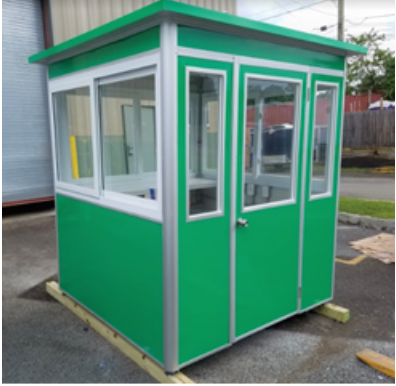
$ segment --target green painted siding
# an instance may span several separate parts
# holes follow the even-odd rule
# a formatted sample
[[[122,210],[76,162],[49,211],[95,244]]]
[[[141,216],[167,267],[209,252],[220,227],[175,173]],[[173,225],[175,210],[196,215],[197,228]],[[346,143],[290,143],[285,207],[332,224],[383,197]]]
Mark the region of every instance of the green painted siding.
[[[309,130],[307,154],[307,170],[304,225],[303,260],[302,265],[302,293],[301,308],[304,309],[329,299],[332,295],[333,279],[335,225],[337,210],[337,200],[339,169],[339,159],[341,131],[343,84],[343,79],[341,78],[313,74],[312,79],[310,100],[314,102],[315,96],[315,81],[321,81],[335,83],[339,85],[337,120],[335,143],[334,172],[332,191],[331,197],[309,200],[310,194],[310,187],[312,144],[314,110],[311,103],[311,108],[309,122]]]
[[[60,288],[69,294],[162,363],[163,359],[163,314],[162,225],[60,195],[56,196],[57,209],[59,254],[60,260]]]
[[[49,77],[52,78],[78,71],[88,68],[124,58],[160,47],[159,26],[147,30],[132,36],[98,48],[72,57],[49,65]]]
[[[273,43],[232,35],[195,28],[183,26],[178,26],[178,42],[179,46],[197,49],[206,50],[228,54],[292,63],[304,65],[320,67],[343,71],[344,69],[344,58],[324,53],[290,46],[280,45]]]
[[[242,212],[243,203],[242,190],[244,184],[243,167],[244,159],[245,101],[245,74],[256,74],[260,76],[285,77],[301,81],[301,97],[302,101],[306,100],[306,74],[297,72],[249,66],[241,66],[239,85],[238,130],[238,142],[237,163],[238,167],[237,182],[237,204],[236,212],[237,218],[243,218],[249,221],[248,228],[236,228],[236,316],[236,337],[240,336],[297,311],[298,305],[299,240],[300,232],[300,211],[302,176],[302,165],[305,125],[305,107],[303,102],[301,107],[298,133],[298,160],[296,177],[296,202],[278,207],[264,208],[249,212]]]
[[[232,92],[232,64],[189,58],[180,57],[178,71],[178,120],[179,124],[178,139],[179,146],[178,155],[178,182],[179,212],[178,216],[179,232],[178,236],[179,246],[179,363],[181,364],[229,343],[229,220],[230,192],[231,136]],[[223,70],[227,71],[226,117],[225,126],[225,175],[224,180],[225,192],[223,193],[224,215],[220,217],[198,220],[187,223],[186,170],[186,75],[186,66],[200,67],[206,69]]]

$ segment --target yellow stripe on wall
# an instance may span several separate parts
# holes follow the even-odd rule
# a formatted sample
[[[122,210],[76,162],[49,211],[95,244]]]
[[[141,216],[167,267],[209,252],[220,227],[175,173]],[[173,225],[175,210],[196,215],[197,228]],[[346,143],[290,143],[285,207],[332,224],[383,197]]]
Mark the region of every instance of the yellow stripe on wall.
[[[71,156],[72,170],[72,174],[74,179],[79,179],[79,175],[78,160],[77,153],[76,140],[75,136],[70,136],[70,148]]]

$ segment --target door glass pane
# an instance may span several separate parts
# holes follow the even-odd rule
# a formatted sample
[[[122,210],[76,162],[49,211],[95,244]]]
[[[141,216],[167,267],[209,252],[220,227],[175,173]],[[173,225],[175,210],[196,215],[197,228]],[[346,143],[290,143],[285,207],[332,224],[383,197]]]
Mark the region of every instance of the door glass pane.
[[[93,169],[92,134],[90,103],[90,92],[89,87],[83,87],[81,88],[59,92],[53,94],[53,101],[55,118],[55,131],[57,158],[57,168],[59,181],[73,184],[78,186],[90,188],[94,188]]]
[[[299,129],[295,126],[296,118],[296,109],[298,85],[293,83],[271,80],[249,78],[247,86],[246,109],[244,163],[244,207],[248,207],[291,199],[293,197],[292,184],[294,166],[295,132]]]
[[[99,86],[100,106],[100,115],[102,142],[104,185],[104,190],[155,200],[157,196],[157,170],[155,108],[155,78],[153,74],[145,77],[126,80]]]
[[[221,151],[221,136],[222,131],[221,124],[224,112],[221,105],[222,97],[221,92],[223,81],[222,76],[218,75],[194,73],[190,73],[189,80],[189,127],[188,182],[189,199],[188,203],[189,211],[189,215],[194,215],[217,211],[219,208],[219,163]]]
[[[330,189],[330,161],[330,155],[332,147],[331,143],[334,130],[335,108],[334,104],[336,93],[336,87],[327,85],[318,85],[316,89],[315,104],[315,116],[313,136],[312,151],[311,195],[328,193]]]

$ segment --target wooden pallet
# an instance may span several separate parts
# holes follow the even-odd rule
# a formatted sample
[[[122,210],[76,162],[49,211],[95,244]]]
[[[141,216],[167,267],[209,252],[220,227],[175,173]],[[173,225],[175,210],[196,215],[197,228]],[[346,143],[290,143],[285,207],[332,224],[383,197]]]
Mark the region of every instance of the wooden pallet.
[[[174,375],[168,376],[160,366],[141,352],[129,342],[89,312],[67,296],[62,293],[57,282],[53,281],[46,284],[46,289],[48,293],[65,306],[97,332],[126,355],[144,370],[154,378],[161,383],[196,383],[180,372]]]

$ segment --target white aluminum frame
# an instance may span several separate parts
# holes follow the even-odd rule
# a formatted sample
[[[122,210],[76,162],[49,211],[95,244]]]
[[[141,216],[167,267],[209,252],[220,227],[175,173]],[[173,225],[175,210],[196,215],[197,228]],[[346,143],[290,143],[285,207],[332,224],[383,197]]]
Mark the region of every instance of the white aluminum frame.
[[[94,128],[94,120],[92,112],[92,102],[95,97],[93,83],[88,79],[73,79],[59,88],[55,87],[53,88],[49,87],[50,123],[50,128],[52,140],[53,154],[54,181],[55,189],[58,188],[67,192],[77,193],[85,196],[99,198],[98,171],[95,160],[98,156],[97,139],[97,134]],[[93,155],[93,188],[85,187],[80,186],[71,182],[60,181],[60,164],[59,153],[57,145],[56,110],[53,101],[54,94],[74,90],[81,88],[89,88],[91,127],[92,149]]]
[[[244,79],[244,101],[246,102],[248,94],[248,79],[254,79],[284,82],[292,83],[297,85],[295,105],[293,136],[292,165],[290,176],[291,187],[291,196],[289,199],[254,205],[246,207],[244,204],[245,189],[244,157],[240,166],[242,173],[242,183],[239,189],[241,189],[241,213],[246,213],[263,209],[296,204],[296,199],[297,180],[299,145],[301,114],[301,108],[302,90],[303,80],[296,78],[291,78],[279,76],[268,76],[260,74],[250,73],[246,73]],[[243,155],[241,156],[245,157],[246,145],[246,136],[243,135]],[[269,179],[279,178],[283,179],[283,176],[270,175],[261,177]],[[247,115],[246,103],[245,102],[243,122],[245,123]],[[246,127],[244,127],[244,134],[245,132]]]
[[[186,139],[185,143],[186,149],[186,215],[186,221],[188,222],[211,218],[224,216],[224,192],[225,150],[225,119],[227,111],[226,110],[226,95],[227,75],[226,71],[222,70],[211,69],[206,67],[186,66],[185,70],[186,82],[186,98],[185,102],[186,114],[186,120],[185,124],[186,130]],[[190,132],[189,117],[190,106],[189,97],[189,81],[191,73],[213,75],[220,75],[219,96],[219,107],[218,150],[217,184],[217,189],[216,193],[217,197],[217,208],[215,211],[207,212],[201,214],[189,215],[189,197],[190,189],[189,185],[190,175],[190,147],[189,140],[190,142],[189,130]]]
[[[345,58],[344,69],[344,73],[342,87],[342,98],[341,105],[342,107],[340,125],[340,134],[339,147],[337,179],[336,203],[336,207],[334,231],[333,259],[333,265],[332,288],[331,299],[333,299],[334,295],[335,280],[336,260],[338,232],[338,224],[339,206],[341,174],[342,152],[343,145],[344,123],[344,117],[345,113],[344,108],[345,104],[347,73],[347,61]]]
[[[178,72],[177,53],[177,24],[166,18],[161,24],[160,29],[161,53],[160,57],[161,65],[161,83],[162,113],[161,120],[163,129],[166,134],[161,142],[164,156],[163,163],[162,183],[163,189],[163,224],[162,228],[163,240],[163,318],[164,369],[168,373],[178,372],[179,366],[179,308],[178,243],[178,122],[177,113],[178,109],[177,86]]]
[[[300,229],[299,242],[299,253],[298,276],[298,301],[297,299],[298,312],[301,312],[302,286],[302,271],[303,263],[304,241],[305,212],[306,193],[307,163],[307,153],[309,134],[310,109],[311,107],[311,99],[310,95],[311,91],[311,84],[312,74],[310,70],[307,74],[306,83],[305,117],[304,128],[303,149],[302,172],[301,186],[300,197],[300,221],[299,225]]]
[[[160,149],[161,131],[159,126],[160,118],[159,78],[157,68],[153,65],[133,71],[126,72],[122,74],[117,74],[102,78],[97,79],[96,86],[96,93],[98,104],[100,96],[99,87],[130,80],[137,79],[152,75],[154,76],[155,94],[155,107],[155,113],[156,148],[157,152],[156,167],[157,172],[147,173],[143,173],[147,175],[152,174],[156,174],[157,194],[156,200],[150,200],[133,195],[129,195],[110,190],[106,190],[104,170],[103,165],[103,143],[103,130],[99,122],[98,125],[98,131],[99,133],[101,154],[100,161],[102,162],[101,169],[101,176],[102,180],[101,187],[101,195],[106,198],[112,200],[122,202],[128,205],[138,206],[143,209],[154,210],[161,210],[161,205],[159,204],[162,200],[162,189],[160,189],[160,185],[161,177],[158,172],[161,170],[162,166],[160,162],[161,152],[157,153]],[[139,179],[138,175],[127,175],[113,176],[113,179],[117,179],[130,181]],[[98,115],[100,118],[100,110]]]
[[[54,163],[55,191],[60,194],[150,220],[156,222],[162,222],[162,151],[161,147],[162,139],[162,109],[160,96],[161,92],[161,73],[160,50],[156,49],[141,54],[83,70],[76,73],[67,74],[48,81],[48,90],[51,118],[51,138]],[[103,189],[102,159],[99,155],[102,148],[102,143],[99,110],[99,94],[98,89],[99,85],[130,79],[153,74],[155,78],[155,113],[157,165],[157,178],[156,201],[115,192],[108,192]],[[58,158],[56,150],[54,111],[52,97],[53,93],[74,89],[80,87],[89,87],[90,91],[91,122],[93,151],[94,185],[96,189],[87,189],[59,181],[58,176]]]
[[[235,58],[238,58],[239,64],[242,65],[246,65],[271,68],[282,70],[288,70],[306,73],[310,72],[325,75],[343,77],[345,72],[342,70],[335,70],[324,68],[279,61],[249,57],[249,56],[227,54],[213,51],[178,46],[177,51],[179,56],[199,58],[224,62],[233,62]]]
[[[339,84],[335,82],[328,82],[317,80],[314,85],[315,90],[314,94],[314,99],[312,102],[312,106],[311,111],[313,115],[312,125],[311,129],[312,133],[311,142],[311,155],[310,153],[311,172],[309,178],[309,201],[331,197],[333,193],[334,171],[335,144],[338,113],[338,106]],[[329,156],[327,160],[327,164],[325,170],[325,178],[326,192],[315,194],[312,193],[313,176],[313,168],[314,164],[313,160],[314,142],[315,138],[314,138],[316,111],[316,96],[319,84],[320,85],[328,86],[335,89],[333,95],[332,102],[333,110],[331,113],[331,126],[330,128],[331,132],[328,136],[330,141],[329,152]]]

